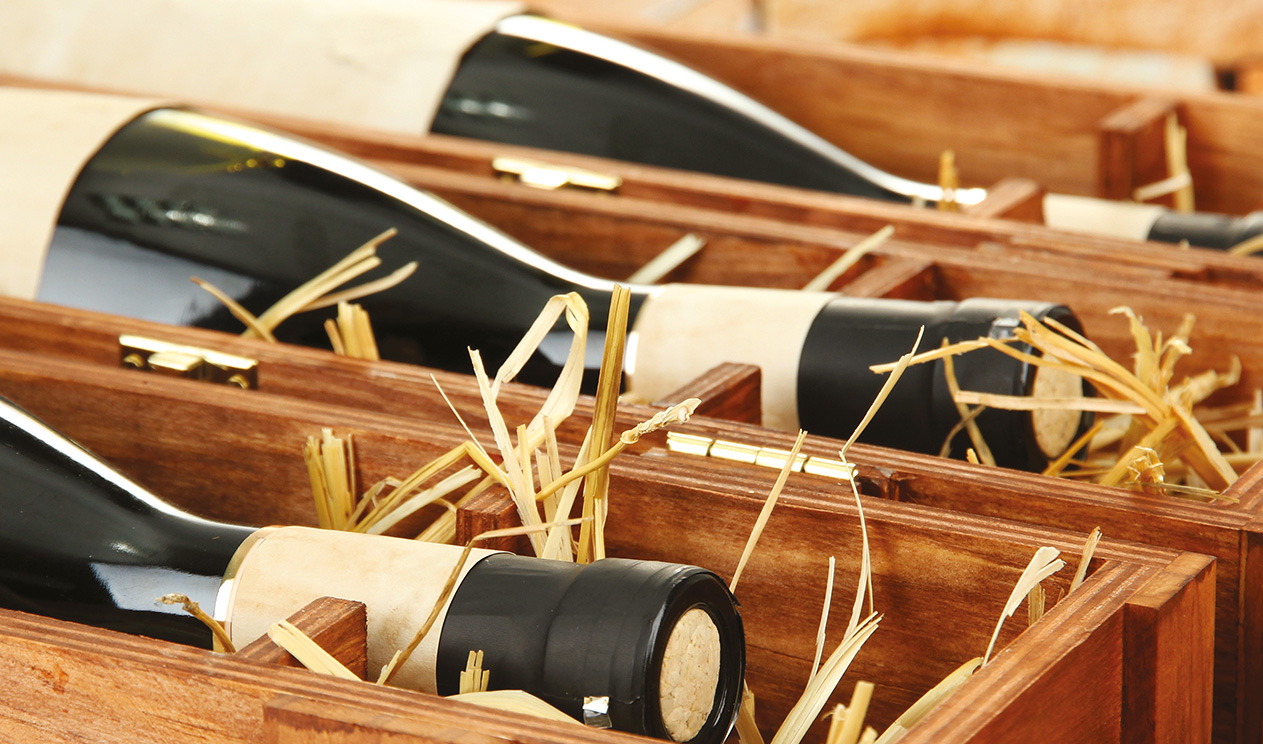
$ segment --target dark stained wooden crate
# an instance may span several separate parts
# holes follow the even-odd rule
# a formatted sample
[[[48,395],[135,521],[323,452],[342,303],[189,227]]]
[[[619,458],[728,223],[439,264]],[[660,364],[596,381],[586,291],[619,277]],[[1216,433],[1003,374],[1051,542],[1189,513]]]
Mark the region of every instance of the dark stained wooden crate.
[[[68,346],[50,335],[46,351],[0,351],[0,392],[103,455],[178,505],[206,516],[249,522],[313,522],[298,445],[325,425],[356,436],[363,479],[385,471],[400,474],[462,440],[464,434],[450,425],[270,393],[268,380],[287,357],[319,373],[321,357],[329,362],[325,384],[332,390],[358,373],[365,389],[375,372],[421,374],[404,366],[336,359],[320,352],[224,339],[226,349],[257,348],[263,361],[262,390],[246,391],[110,368],[98,361],[68,358]],[[1024,630],[1020,616],[1002,634],[1003,652],[906,741],[1004,741],[1035,736],[1054,741],[1185,741],[1208,740],[1215,562],[1204,556],[1106,539],[1087,585],[1057,602],[1042,621]],[[339,732],[339,741],[452,740],[496,735],[514,741],[559,740],[552,724],[523,724],[514,716],[480,713],[466,717],[465,706],[346,683],[7,612],[0,622],[0,664],[31,669],[0,707],[0,725],[33,742],[85,735],[102,722],[90,712],[108,704],[112,726],[132,739],[182,737],[191,726],[209,741],[236,741],[322,730]],[[847,676],[879,684],[870,719],[883,726],[947,671],[981,651],[1014,580],[1037,546],[1048,544],[1076,554],[1084,535],[870,498],[865,503],[875,566],[874,589],[884,625]],[[750,684],[759,696],[762,726],[769,727],[788,710],[809,669],[827,555],[836,555],[840,565],[833,617],[845,617],[859,554],[857,508],[839,483],[794,477],[739,588],[750,641]],[[610,554],[700,563],[729,576],[766,492],[766,476],[667,454],[651,441],[641,453],[617,459],[612,471]],[[100,344],[93,329],[139,330],[142,325],[85,313],[53,312],[92,355]],[[856,446],[865,490],[874,490],[887,467],[884,450]],[[174,335],[213,341],[217,334],[170,328]],[[520,406],[540,399],[537,392],[515,387]],[[1056,600],[1070,573],[1064,570],[1049,595]],[[591,740],[619,735],[584,730],[577,737]],[[459,389],[458,375],[443,375],[444,387]],[[942,461],[914,457],[931,473]],[[40,693],[61,684],[60,697]],[[9,327],[33,328],[34,318]],[[621,420],[645,412],[633,406]],[[145,704],[117,705],[125,697]],[[396,397],[396,412],[410,401]]]

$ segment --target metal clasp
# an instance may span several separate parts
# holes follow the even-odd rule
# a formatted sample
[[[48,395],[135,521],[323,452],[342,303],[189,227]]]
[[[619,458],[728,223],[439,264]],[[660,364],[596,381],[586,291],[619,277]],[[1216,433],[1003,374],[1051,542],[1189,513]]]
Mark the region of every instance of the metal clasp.
[[[591,171],[579,168],[511,157],[495,157],[492,162],[492,168],[503,178],[515,179],[524,185],[546,190],[554,190],[562,188],[574,188],[611,193],[615,192],[622,184],[622,177]]]
[[[790,456],[790,451],[673,432],[667,432],[667,450],[696,456],[716,458],[781,470]],[[854,465],[839,460],[800,454],[796,458],[791,468],[792,472],[799,472],[841,480],[850,480],[854,475]]]
[[[258,361],[252,359],[201,348],[171,343],[133,335],[119,335],[120,365],[125,368],[239,387],[243,389],[258,389]]]

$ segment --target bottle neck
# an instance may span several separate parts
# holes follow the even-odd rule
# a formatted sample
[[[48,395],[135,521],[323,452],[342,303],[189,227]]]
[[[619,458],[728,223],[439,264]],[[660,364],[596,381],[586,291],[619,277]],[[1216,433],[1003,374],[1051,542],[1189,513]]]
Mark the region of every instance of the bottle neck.
[[[887,379],[872,372],[869,366],[892,363],[910,351],[923,328],[920,351],[930,351],[944,345],[981,338],[1012,339],[1023,311],[1040,321],[1050,317],[1075,329],[1079,324],[1067,307],[1049,303],[986,299],[931,303],[891,300],[879,301],[840,297],[831,301],[819,315],[804,343],[798,393],[804,428],[815,430],[844,421],[857,426]],[[961,458],[972,442],[959,425],[962,415],[952,393],[945,364],[939,361],[907,367],[863,433],[863,442],[935,454],[944,453]],[[1091,424],[1091,416],[1075,410],[1014,411],[985,409],[975,420],[998,465],[1026,469],[1042,469]],[[952,374],[959,390],[1020,397],[1081,397],[1091,389],[1078,375],[1045,370],[992,349],[980,349],[954,357]],[[835,359],[845,353],[848,363],[839,366]],[[1014,345],[1017,350],[1033,353],[1029,346]]]
[[[731,729],[740,700],[744,661],[744,640],[741,621],[728,589],[714,573],[693,566],[613,558],[582,565],[500,554],[483,559],[470,571],[448,607],[437,659],[439,694],[454,694],[470,648],[483,651],[483,667],[491,670],[496,687],[528,689],[574,717],[599,725],[603,715],[606,726],[694,744],[720,744]]]
[[[1074,328],[1078,323],[1067,308],[1049,303],[980,299],[928,302],[843,297],[829,293],[692,285],[666,285],[645,301],[629,344],[631,395],[645,401],[661,400],[722,361],[760,366],[763,425],[786,430],[801,428],[824,436],[849,437],[885,383],[885,376],[873,373],[869,366],[894,362],[910,351],[922,327],[921,351],[981,337],[1011,338],[1024,311],[1039,319],[1050,316]],[[938,455],[961,418],[947,381],[942,361],[908,367],[864,433],[863,442]],[[976,419],[1001,466],[1037,469],[1062,452],[1090,420],[1076,411],[1059,411],[1054,416],[996,409],[986,411]],[[978,350],[956,357],[955,373],[960,389],[1011,396],[1075,397],[1084,394],[1084,383],[1077,378],[1050,385],[1036,385],[1043,372],[995,350]],[[961,455],[968,441],[955,436],[950,452]]]

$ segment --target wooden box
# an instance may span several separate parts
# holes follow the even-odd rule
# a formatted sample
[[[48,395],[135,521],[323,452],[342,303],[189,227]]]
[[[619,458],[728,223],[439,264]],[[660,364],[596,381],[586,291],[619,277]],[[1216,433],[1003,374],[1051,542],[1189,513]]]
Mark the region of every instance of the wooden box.
[[[265,345],[201,331],[172,328],[7,301],[9,342],[0,354],[0,392],[101,454],[176,504],[205,516],[253,523],[314,521],[300,451],[301,440],[327,426],[356,436],[362,482],[386,473],[403,474],[466,436],[448,422],[395,415],[424,409],[423,399],[434,397],[419,368],[342,359],[317,351]],[[0,729],[29,742],[87,738],[111,740],[300,741],[318,731],[330,741],[455,741],[495,737],[518,741],[597,741],[622,735],[571,729],[402,692],[335,680],[14,613],[0,613],[0,666],[13,681],[0,712]],[[1098,550],[1091,578],[1028,629],[1020,617],[1006,625],[1000,654],[905,741],[1208,741],[1216,563],[1206,556],[1106,539]],[[883,625],[848,673],[837,700],[845,700],[855,679],[872,679],[878,686],[869,721],[883,726],[957,664],[980,653],[1017,575],[1038,545],[1054,545],[1072,559],[1084,535],[869,497],[865,510],[874,559],[874,590]],[[810,665],[828,554],[840,563],[832,617],[846,616],[859,555],[857,510],[843,485],[829,478],[793,477],[739,588],[749,641],[749,677],[766,735],[794,701]],[[729,576],[766,494],[768,470],[752,473],[665,453],[659,437],[612,466],[610,554],[695,562]],[[247,391],[117,369],[117,334],[136,330],[233,351],[258,351],[261,389]],[[886,481],[890,451],[855,446],[866,492]],[[439,377],[462,411],[471,410],[469,379],[443,373]],[[941,478],[944,488],[970,489],[990,474],[965,467],[960,485]],[[945,464],[930,458],[903,456],[933,479]],[[515,386],[511,396],[522,408],[540,400],[539,390]],[[344,406],[362,398],[385,406],[388,391],[395,414]],[[695,419],[689,431],[729,431],[721,420]],[[647,410],[629,406],[620,422]],[[500,518],[494,502],[481,515]],[[1049,597],[1065,591],[1062,575]],[[576,451],[568,439],[562,457]]]
[[[1263,370],[1263,354],[1250,327],[1259,296],[1248,287],[1257,277],[1254,260],[1197,251],[1162,250],[1148,255],[1118,240],[1076,238],[1031,225],[942,214],[787,189],[625,166],[629,185],[624,195],[543,192],[492,180],[487,155],[501,148],[435,138],[361,137],[360,133],[324,128],[331,142],[367,155],[559,259],[596,273],[620,278],[685,232],[698,232],[711,241],[701,254],[667,278],[685,281],[800,286],[874,225],[897,222],[896,238],[839,279],[833,287],[858,295],[954,299],[975,295],[1023,295],[1068,302],[1082,315],[1090,335],[1117,358],[1125,358],[1131,341],[1124,324],[1107,314],[1115,305],[1130,304],[1154,326],[1171,330],[1189,309],[1199,316],[1189,368],[1225,368],[1234,353],[1243,359],[1243,390],[1255,387]],[[1263,739],[1260,705],[1263,647],[1255,638],[1263,624],[1252,576],[1259,506],[1251,474],[1234,488],[1241,505],[1209,507],[1008,473],[999,484],[992,473],[950,463],[924,466],[924,459],[884,453],[885,471],[874,465],[870,493],[1082,531],[1101,525],[1108,534],[1218,557],[1216,734],[1223,741]],[[319,395],[365,407],[375,406],[371,388],[357,382]],[[972,488],[933,487],[917,480],[928,471],[931,485],[939,467],[972,474]],[[446,420],[445,407],[433,394],[412,396],[416,416]],[[784,445],[783,436],[740,426],[723,437],[746,442],[766,440]],[[718,406],[714,412],[743,419],[757,418],[749,406]],[[113,359],[115,340],[108,337],[94,352],[101,360]],[[35,334],[14,343],[46,344],[55,330]],[[96,342],[81,334],[65,341],[67,351]],[[812,439],[815,454],[830,454],[837,443]],[[312,361],[322,371],[354,362]],[[788,225],[799,214],[824,226]],[[1226,392],[1220,401],[1244,400],[1244,394]],[[428,166],[401,165],[416,158]],[[681,195],[683,204],[663,205]],[[1035,507],[1029,493],[1041,494]]]
[[[804,227],[824,227],[868,235],[887,225],[894,225],[896,239],[972,251],[984,265],[1008,256],[1071,264],[1078,267],[1103,266],[1121,278],[1140,268],[1139,282],[1151,277],[1186,279],[1216,287],[1257,288],[1263,277],[1263,265],[1257,259],[1208,250],[1181,250],[1170,245],[1054,230],[1040,225],[1042,187],[1031,179],[1009,178],[996,182],[985,201],[956,213],[914,208],[873,200],[632,164],[613,160],[435,135],[420,137],[385,134],[290,119],[271,118],[272,123],[360,157],[422,188],[435,190],[477,212],[479,203],[499,199],[530,204],[555,204],[564,209],[574,208],[626,213],[632,220],[647,214],[683,229],[704,230],[710,224],[720,231],[761,223],[744,218],[762,218]],[[515,178],[495,165],[503,157],[562,173],[575,168],[616,177],[621,183],[614,192],[595,194],[582,189],[562,188],[560,193],[511,184]],[[692,207],[719,212],[701,221]],[[652,253],[653,247],[645,244],[636,255],[637,260]],[[495,221],[494,211],[486,211],[483,218]],[[548,240],[535,247],[548,251]],[[687,277],[687,271],[667,278]]]
[[[1126,363],[1135,348],[1125,323],[1110,311],[1122,304],[1134,308],[1151,326],[1171,333],[1187,312],[1196,315],[1191,356],[1180,366],[1186,373],[1229,368],[1235,355],[1242,363],[1241,383],[1216,395],[1216,403],[1246,402],[1263,383],[1263,329],[1258,322],[1262,261],[1204,251],[1183,251],[1098,238],[1081,238],[1019,223],[876,205],[856,200],[637,167],[623,167],[631,196],[546,192],[489,180],[491,147],[460,142],[397,138],[392,143],[362,139],[366,154],[384,156],[380,162],[560,261],[606,277],[624,278],[677,237],[691,231],[709,240],[703,251],[666,277],[672,281],[800,287],[864,235],[888,218],[898,226],[894,238],[836,281],[832,288],[852,295],[957,300],[972,296],[1030,297],[1066,303],[1077,311],[1089,335],[1114,358]],[[1110,535],[1218,556],[1221,586],[1218,622],[1216,734],[1220,741],[1263,741],[1263,647],[1255,648],[1263,629],[1252,577],[1258,568],[1260,498],[1255,483],[1263,474],[1257,467],[1232,488],[1240,504],[1208,506],[1008,472],[998,486],[992,478],[975,489],[934,488],[909,473],[894,473],[884,495],[968,512],[1081,530],[1101,525]],[[727,432],[722,437],[755,442],[760,434]],[[799,218],[841,230],[794,225]],[[1042,494],[1037,506],[1020,494],[1028,490]],[[791,439],[781,434],[768,434],[783,449]],[[816,455],[837,449],[822,442]]]

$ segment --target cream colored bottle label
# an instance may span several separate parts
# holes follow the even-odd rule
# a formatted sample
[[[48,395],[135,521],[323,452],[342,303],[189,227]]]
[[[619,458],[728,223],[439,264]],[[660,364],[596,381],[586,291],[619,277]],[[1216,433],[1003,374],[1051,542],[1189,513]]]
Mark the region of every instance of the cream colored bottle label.
[[[232,643],[239,648],[262,636],[271,624],[283,620],[315,599],[326,596],[363,602],[367,605],[369,679],[374,680],[393,655],[406,647],[430,615],[453,568],[458,564],[463,548],[404,539],[301,527],[285,527],[264,531],[242,547],[246,552],[228,578],[215,616],[225,619]],[[435,670],[438,640],[447,608],[446,603],[442,614],[412,656],[398,672],[393,685],[430,692],[436,691]],[[496,551],[474,549],[462,569],[461,578],[479,561]]]
[[[66,194],[89,158],[122,126],[146,111],[164,105],[157,100],[0,87],[0,295],[34,300],[38,289],[45,256]]]
[[[1141,241],[1145,241],[1155,221],[1169,211],[1163,206],[1059,194],[1047,194],[1044,198],[1043,206],[1046,226],[1067,231],[1111,236]]]
[[[799,363],[807,333],[823,306],[836,296],[830,293],[785,290],[675,284],[663,286],[647,300],[637,316],[628,346],[629,394],[647,401],[659,400],[722,362],[753,363],[762,369],[762,424],[787,431],[798,428],[797,383]]]
[[[179,97],[198,105],[213,105],[414,134],[426,132],[463,53],[501,18],[522,10],[520,2],[472,2],[456,0],[179,0],[9,0],[0,4],[0,71],[110,90]]]

